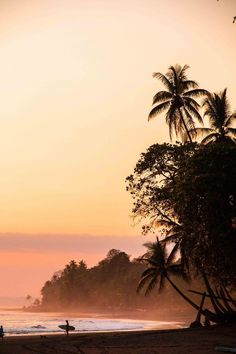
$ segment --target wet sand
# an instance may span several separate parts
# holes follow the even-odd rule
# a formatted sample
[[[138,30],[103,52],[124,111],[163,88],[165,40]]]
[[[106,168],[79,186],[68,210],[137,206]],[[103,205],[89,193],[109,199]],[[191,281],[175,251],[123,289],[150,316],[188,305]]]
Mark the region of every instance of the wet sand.
[[[192,354],[205,354],[216,353],[215,346],[223,346],[236,347],[236,326],[230,326],[212,327],[204,329],[187,329],[173,330],[151,331],[120,332],[104,333],[78,333],[70,334],[68,338],[64,335],[48,335],[42,338],[39,336],[25,336],[5,337],[3,342],[0,345],[0,353],[7,354],[28,354],[32,353],[45,354],[135,354]]]

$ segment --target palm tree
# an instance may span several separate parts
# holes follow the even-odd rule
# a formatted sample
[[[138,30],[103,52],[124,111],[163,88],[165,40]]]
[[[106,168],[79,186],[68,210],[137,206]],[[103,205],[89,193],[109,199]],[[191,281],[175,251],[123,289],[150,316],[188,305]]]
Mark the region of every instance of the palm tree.
[[[215,141],[221,141],[225,142],[228,141],[236,143],[236,128],[233,127],[233,123],[236,122],[236,112],[232,113],[230,109],[229,103],[227,97],[227,89],[225,89],[218,94],[214,93],[208,95],[208,96],[204,101],[202,106],[204,109],[204,117],[207,117],[209,121],[210,127],[208,128],[199,127],[194,129],[189,132],[192,138],[203,137],[201,143],[206,145]]]
[[[157,92],[153,98],[153,104],[154,106],[149,114],[148,121],[166,110],[166,122],[169,126],[170,139],[172,139],[173,130],[174,132],[182,137],[184,133],[186,133],[190,142],[193,142],[188,130],[195,128],[194,118],[195,119],[202,124],[202,118],[198,111],[200,106],[195,98],[206,95],[208,91],[200,89],[196,81],[187,79],[186,70],[190,67],[187,65],[182,66],[178,65],[174,66],[170,66],[166,75],[164,75],[158,72],[153,74],[153,77],[158,79],[162,82],[166,89],[167,90]]]
[[[171,279],[171,275],[180,277],[187,281],[188,278],[181,263],[175,261],[179,246],[178,241],[175,245],[169,255],[168,255],[165,242],[160,242],[157,237],[156,242],[150,242],[143,245],[149,250],[137,260],[144,262],[148,265],[148,268],[142,273],[140,281],[137,288],[137,292],[139,292],[144,288],[146,288],[145,295],[149,294],[157,285],[159,288],[159,292],[161,292],[165,286],[166,280],[177,291],[179,295],[183,297],[188,303],[198,311],[198,313],[196,321],[199,322],[200,316],[202,314],[206,316],[211,321],[217,323],[234,320],[236,315],[235,311],[225,312],[225,308],[220,304],[222,308],[219,308],[219,304],[216,297],[207,281],[207,289],[210,294],[202,293],[203,297],[200,306],[195,303],[180,290]],[[206,295],[213,299],[212,303],[215,313],[207,309],[203,309],[203,303]]]
[[[175,261],[177,252],[179,247],[177,242],[168,256],[166,248],[166,243],[161,243],[157,237],[155,242],[150,242],[143,245],[149,250],[143,255],[139,259],[139,261],[144,262],[148,265],[148,268],[142,273],[140,281],[137,288],[137,292],[140,292],[146,286],[145,295],[149,294],[157,285],[161,293],[165,285],[167,280],[175,290],[192,306],[197,310],[199,310],[199,306],[196,304],[189,298],[175,285],[170,276],[172,275],[183,278],[187,282],[188,278],[181,264]]]

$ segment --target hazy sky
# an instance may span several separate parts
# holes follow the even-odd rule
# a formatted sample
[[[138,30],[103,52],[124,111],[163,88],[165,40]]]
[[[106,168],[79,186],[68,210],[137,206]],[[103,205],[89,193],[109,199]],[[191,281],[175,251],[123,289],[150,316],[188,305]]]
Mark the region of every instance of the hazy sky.
[[[92,0],[0,0],[0,149],[1,153],[0,164],[0,232],[7,247],[0,247],[1,268],[5,278],[1,282],[2,294],[16,294],[37,293],[47,277],[77,255],[76,251],[80,247],[82,235],[108,236],[91,242],[95,247],[81,249],[77,256],[94,263],[112,247],[113,236],[123,236],[120,247],[135,255],[143,241],[140,236],[140,227],[133,227],[131,217],[131,198],[125,190],[125,177],[131,173],[140,153],[153,143],[168,141],[168,132],[163,119],[159,118],[148,123],[147,118],[153,94],[162,86],[151,77],[154,71],[166,72],[169,64],[190,64],[189,77],[198,81],[200,86],[211,91],[218,91],[227,87],[232,108],[236,108],[235,63],[236,24],[231,24],[236,12],[236,0]],[[14,279],[22,273],[21,286],[14,290]],[[63,250],[66,243],[77,246]],[[33,274],[37,274],[37,284],[31,280]],[[59,250],[54,251],[53,240],[58,244]],[[96,253],[96,247],[101,241],[102,249]],[[30,238],[38,241],[29,247]],[[68,238],[62,235],[75,235]]]

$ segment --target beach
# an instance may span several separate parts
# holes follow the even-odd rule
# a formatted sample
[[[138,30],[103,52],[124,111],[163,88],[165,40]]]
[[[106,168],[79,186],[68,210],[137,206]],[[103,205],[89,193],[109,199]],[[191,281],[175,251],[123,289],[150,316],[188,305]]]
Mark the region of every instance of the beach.
[[[28,354],[32,353],[45,354],[128,354],[196,354],[205,354],[216,353],[215,346],[223,346],[236,347],[236,325],[228,325],[226,326],[213,326],[208,328],[198,329],[158,330],[146,331],[88,333],[87,334],[81,333],[70,334],[68,337],[64,334],[60,335],[34,336],[19,336],[5,337],[3,342],[0,345],[0,354]]]

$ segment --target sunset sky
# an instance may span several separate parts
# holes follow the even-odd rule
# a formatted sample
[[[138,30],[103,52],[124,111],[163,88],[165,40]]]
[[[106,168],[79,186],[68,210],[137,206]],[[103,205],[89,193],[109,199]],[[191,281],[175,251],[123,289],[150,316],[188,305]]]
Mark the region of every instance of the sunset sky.
[[[236,16],[236,0],[77,0],[0,0],[0,152],[0,250],[1,284],[0,296],[37,295],[44,282],[57,270],[61,268],[72,258],[87,260],[91,266],[104,256],[110,248],[119,248],[135,256],[140,254],[144,240],[140,235],[140,226],[134,226],[131,217],[131,198],[125,190],[125,177],[131,173],[140,153],[155,142],[169,141],[168,128],[160,117],[148,123],[147,118],[153,95],[162,86],[151,77],[154,70],[166,73],[168,66],[178,63],[190,65],[188,76],[198,81],[201,87],[213,91],[219,91],[227,87],[232,109],[236,109],[236,23],[232,24],[233,16]]]

